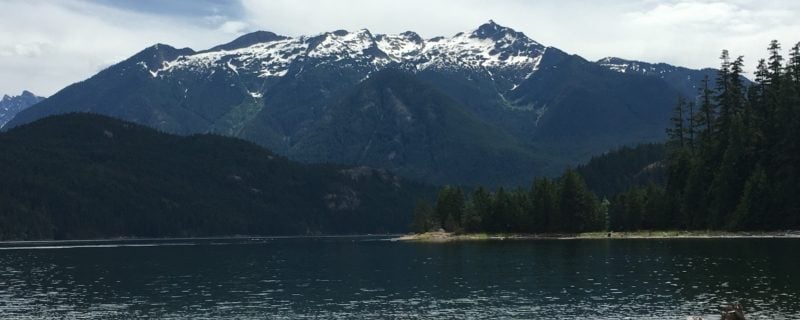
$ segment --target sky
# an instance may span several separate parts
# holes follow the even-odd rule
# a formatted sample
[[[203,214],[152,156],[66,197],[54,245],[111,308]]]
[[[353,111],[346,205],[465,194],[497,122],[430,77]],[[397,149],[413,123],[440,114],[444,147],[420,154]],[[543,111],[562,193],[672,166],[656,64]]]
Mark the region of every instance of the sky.
[[[81,81],[155,43],[161,43],[200,50],[231,41],[239,35],[258,30],[265,30],[289,36],[312,35],[340,29],[353,30],[366,28],[375,33],[398,33],[412,29],[426,38],[472,30],[491,19],[500,24],[522,32],[538,42],[593,60],[609,56],[652,62],[663,62],[693,68],[716,67],[721,49],[730,49],[732,56],[745,55],[746,71],[751,72],[759,59],[766,56],[766,48],[770,40],[777,38],[787,50],[800,40],[800,0],[535,0],[496,0],[490,1],[468,0],[173,0],[0,0],[0,94],[18,94],[24,89],[47,97],[71,83]]]

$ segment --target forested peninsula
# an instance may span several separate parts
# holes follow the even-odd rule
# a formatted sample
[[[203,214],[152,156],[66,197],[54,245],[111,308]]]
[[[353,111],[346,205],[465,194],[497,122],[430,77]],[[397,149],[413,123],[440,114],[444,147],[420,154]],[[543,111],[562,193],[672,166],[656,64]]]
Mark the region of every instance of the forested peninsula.
[[[502,187],[492,191],[481,185],[465,195],[464,188],[456,186],[442,187],[433,205],[421,200],[414,209],[413,230],[418,233],[436,230],[459,233],[576,233],[607,231],[665,230],[692,230],[767,231],[800,229],[800,144],[800,42],[790,49],[788,58],[783,57],[780,43],[772,41],[768,48],[769,57],[758,61],[753,84],[747,84],[743,77],[744,56],[732,57],[726,49],[720,55],[721,65],[715,79],[705,78],[695,97],[677,99],[666,144],[621,150],[593,160],[589,165],[577,169],[569,169],[559,178],[536,178],[530,188],[506,189]],[[583,176],[589,177],[593,185],[588,186]],[[628,183],[627,191],[620,187]],[[663,157],[652,162],[660,153]]]

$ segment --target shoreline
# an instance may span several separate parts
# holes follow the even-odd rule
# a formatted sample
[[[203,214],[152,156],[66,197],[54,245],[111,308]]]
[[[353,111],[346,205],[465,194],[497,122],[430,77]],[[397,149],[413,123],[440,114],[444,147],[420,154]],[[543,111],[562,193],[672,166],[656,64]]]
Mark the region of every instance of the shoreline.
[[[738,239],[779,238],[800,238],[800,230],[792,230],[790,231],[752,232],[704,231],[641,231],[619,232],[605,232],[592,232],[573,234],[564,234],[548,233],[538,234],[504,233],[493,234],[485,233],[474,233],[458,234],[446,232],[430,232],[419,234],[409,234],[392,239],[392,241],[419,242],[435,243],[448,242],[483,241],[518,240],[562,240],[637,239]]]
[[[369,238],[374,237],[378,238],[387,237],[395,237],[402,236],[402,234],[392,233],[394,234],[352,234],[334,235],[330,234],[312,235],[278,235],[274,236],[264,235],[243,235],[221,236],[193,237],[127,237],[75,239],[51,239],[29,240],[4,240],[0,241],[0,248],[5,247],[19,245],[62,244],[83,244],[106,243],[135,243],[164,242],[180,242],[224,240],[260,240],[283,239],[298,239],[321,238]]]
[[[516,233],[455,233],[440,231],[417,234],[351,234],[335,235],[331,234],[311,235],[240,235],[196,237],[122,237],[109,238],[81,239],[72,239],[6,240],[0,241],[0,248],[6,247],[45,245],[52,244],[71,245],[106,243],[143,243],[224,240],[258,240],[281,239],[334,238],[382,238],[388,241],[431,242],[480,241],[515,240],[558,240],[605,239],[700,239],[775,238],[800,238],[800,230],[766,232],[762,231],[740,232],[716,231],[638,231],[612,232],[610,238],[607,232],[590,232],[574,234],[564,233],[540,233],[536,234]]]

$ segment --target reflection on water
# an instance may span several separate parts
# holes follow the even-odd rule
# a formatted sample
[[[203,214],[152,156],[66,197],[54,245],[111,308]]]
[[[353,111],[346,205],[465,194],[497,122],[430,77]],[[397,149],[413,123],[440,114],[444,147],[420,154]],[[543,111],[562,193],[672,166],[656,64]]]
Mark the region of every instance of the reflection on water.
[[[450,318],[504,318],[684,319],[689,315],[715,315],[723,303],[744,301],[749,319],[797,319],[800,311],[800,239],[570,240],[507,241],[440,244],[399,243],[369,238],[277,238],[269,239],[58,243],[30,244],[34,248],[19,248],[20,244],[0,244],[0,319],[68,318],[73,319],[128,319],[137,317],[170,319],[357,318],[379,319]]]

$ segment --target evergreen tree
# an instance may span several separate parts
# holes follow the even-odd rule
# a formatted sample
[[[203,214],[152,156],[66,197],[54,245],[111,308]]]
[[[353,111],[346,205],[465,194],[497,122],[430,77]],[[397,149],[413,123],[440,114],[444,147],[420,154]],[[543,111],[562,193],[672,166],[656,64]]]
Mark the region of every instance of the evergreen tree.
[[[642,229],[643,225],[646,207],[645,191],[637,188],[631,188],[626,194],[626,202],[622,219],[624,229],[632,231]]]
[[[702,81],[699,97],[700,99],[700,104],[698,109],[698,113],[695,117],[695,122],[698,128],[694,130],[700,137],[704,147],[708,147],[711,134],[714,130],[713,123],[715,119],[716,113],[715,107],[712,103],[712,91],[710,88],[710,81],[707,75]]]
[[[679,176],[686,181],[685,188],[681,190],[669,190],[671,182],[668,182],[668,200],[672,207],[678,207],[677,210],[671,210],[674,220],[674,225],[679,228],[690,229],[704,229],[708,224],[708,205],[707,201],[711,182],[714,176],[712,163],[708,162],[704,157],[687,162],[688,167],[681,168],[683,172],[687,172],[689,176]]]
[[[559,209],[561,213],[562,225],[562,230],[570,232],[580,232],[599,229],[597,215],[598,205],[596,197],[589,192],[583,180],[575,170],[568,169],[561,178],[561,186],[559,194]]]
[[[721,60],[720,68],[718,71],[716,81],[716,91],[717,95],[715,97],[718,106],[727,105],[731,104],[725,100],[730,98],[729,91],[728,93],[729,88],[730,62],[730,56],[728,50],[723,50],[721,55],[719,59]],[[727,112],[720,109],[719,112],[719,117],[722,118],[723,116],[723,112]]]
[[[533,193],[531,197],[534,216],[534,221],[537,221],[534,231],[541,232],[553,232],[558,231],[561,227],[560,213],[558,209],[558,189],[554,181],[547,178],[539,178],[534,181]]]
[[[781,151],[777,147],[782,137],[781,133],[787,131],[787,117],[791,118],[790,109],[786,106],[785,93],[783,89],[782,73],[784,69],[783,64],[784,59],[781,53],[781,44],[776,40],[772,40],[768,48],[769,54],[767,63],[766,78],[764,89],[764,104],[767,110],[766,126],[763,129],[766,142],[771,145],[767,147],[768,156],[774,158],[779,156]],[[778,166],[765,167],[768,171]]]
[[[414,209],[412,223],[412,230],[416,233],[422,233],[430,231],[434,228],[435,224],[435,220],[433,215],[433,211],[428,203],[425,201],[419,200]]]
[[[670,229],[670,218],[665,214],[664,205],[664,190],[654,184],[650,184],[644,189],[645,205],[644,215],[642,221],[642,228],[649,230],[664,229]]]
[[[767,78],[768,82],[771,86],[780,86],[780,80],[783,68],[783,63],[784,59],[780,52],[781,52],[781,47],[780,43],[776,40],[772,40],[768,47],[769,54],[768,63],[768,74]]]
[[[675,150],[671,149],[667,160],[668,167],[667,172],[666,196],[669,200],[665,202],[665,206],[662,210],[662,215],[666,217],[671,217],[671,224],[682,227],[688,227],[691,215],[698,209],[691,205],[695,202],[684,200],[686,189],[688,184],[700,184],[706,181],[697,179],[699,180],[692,179],[698,177],[692,174],[692,170],[699,169],[693,166],[691,155],[683,149]],[[688,207],[681,204],[690,204]],[[705,186],[696,186],[701,188]]]
[[[450,213],[452,214],[448,214],[446,218],[444,223],[443,228],[446,232],[460,233],[464,230],[459,225],[460,222],[454,217],[454,214]]]
[[[748,161],[744,146],[746,137],[746,133],[741,116],[735,116],[731,123],[728,147],[725,151],[722,161],[711,185],[711,193],[710,216],[707,227],[710,228],[718,228],[725,225],[729,214],[733,212],[740,197],[745,177],[742,173],[749,172],[747,165]]]
[[[748,102],[746,105],[745,115],[746,126],[750,129],[752,136],[751,140],[754,146],[763,149],[765,146],[765,141],[769,124],[768,122],[772,115],[764,96],[767,82],[768,72],[765,59],[760,59],[755,72],[755,84],[750,87],[748,94]]]
[[[509,231],[511,219],[510,219],[512,207],[510,196],[503,187],[500,187],[495,194],[492,209],[494,219],[492,219],[492,223],[488,226],[488,230],[492,232],[502,232]]]
[[[438,226],[448,231],[460,226],[461,217],[465,207],[465,201],[462,190],[456,187],[446,186],[440,190],[438,195],[435,209],[435,213],[438,220]],[[450,228],[446,228],[448,223],[451,223]]]
[[[519,232],[530,233],[534,232],[536,222],[534,219],[533,207],[529,193],[525,189],[519,188],[512,193],[512,202],[514,205],[514,209],[512,213],[512,222],[514,225],[514,231]]]
[[[664,189],[651,184],[644,188],[638,188],[632,187],[627,191],[619,194],[614,197],[610,204],[609,213],[611,220],[611,225],[613,230],[624,231],[665,229],[669,229],[673,227],[668,217],[663,215],[664,211]]]
[[[686,125],[685,124],[686,129],[686,133],[687,145],[689,152],[693,153],[695,149],[696,137],[696,132],[695,130],[697,126],[695,116],[695,102],[689,102],[686,104],[687,110],[686,116],[688,117]]]
[[[480,186],[473,192],[470,203],[471,208],[477,216],[470,216],[464,219],[469,224],[465,224],[465,229],[474,231],[478,230],[483,231],[487,230],[487,224],[491,224],[493,202],[492,195],[481,186]],[[477,226],[472,224],[477,222]]]
[[[472,201],[467,202],[464,213],[462,217],[461,225],[465,232],[478,232],[483,231],[482,223],[482,219],[475,202],[473,197]]]
[[[451,197],[452,204],[451,205],[452,210],[451,213],[454,223],[458,228],[460,225],[465,207],[465,197],[462,188],[455,188]]]
[[[743,112],[745,101],[745,88],[742,81],[743,74],[744,60],[743,56],[738,56],[731,64],[731,66],[728,83],[729,81],[730,107],[730,115],[732,116]]]
[[[797,91],[800,91],[800,41],[792,47],[790,54],[789,68],[791,76],[791,80],[792,80],[795,86]]]
[[[628,229],[625,220],[626,212],[626,208],[628,205],[628,191],[617,193],[613,198],[612,198],[608,207],[609,224],[608,231],[627,231]]]
[[[764,86],[768,85],[768,81],[770,74],[769,70],[765,59],[760,59],[757,65],[755,73],[754,72],[756,87],[763,91]]]
[[[684,97],[679,97],[675,107],[673,110],[673,115],[670,119],[672,125],[667,130],[668,139],[668,144],[671,148],[678,149],[683,149],[686,145],[686,141],[685,137],[686,129],[684,116],[687,103]]]
[[[745,186],[742,198],[738,203],[735,211],[727,226],[728,229],[735,230],[758,229],[763,229],[767,227],[764,220],[764,214],[770,211],[769,203],[771,195],[765,169],[759,166],[748,179]]]
[[[721,61],[721,65],[717,77],[716,99],[718,114],[715,127],[716,131],[713,134],[716,143],[712,155],[717,162],[726,146],[727,129],[730,127],[730,120],[733,113],[734,105],[734,101],[732,101],[734,97],[733,91],[731,87],[731,65],[729,52],[724,49],[720,57]]]

